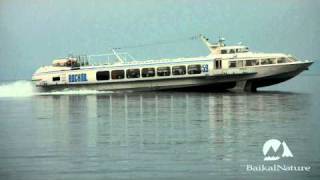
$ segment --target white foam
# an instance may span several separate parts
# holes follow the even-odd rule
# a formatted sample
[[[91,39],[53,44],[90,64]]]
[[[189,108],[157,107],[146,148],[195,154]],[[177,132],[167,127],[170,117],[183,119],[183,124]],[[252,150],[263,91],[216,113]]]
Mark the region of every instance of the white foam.
[[[106,91],[86,90],[68,90],[49,92],[41,92],[37,91],[37,89],[31,81],[20,80],[18,81],[8,83],[0,84],[0,98],[3,97],[27,97],[43,95],[78,95],[85,94],[83,95],[95,94],[112,93],[112,91]]]
[[[32,83],[33,82],[20,80],[21,81],[17,81],[9,83],[1,84],[0,87],[0,97],[29,97],[33,95],[34,93],[34,87]]]
[[[33,94],[36,95],[83,95],[98,94],[113,93],[110,91],[111,92],[107,91],[103,91],[89,90],[64,90],[62,91],[45,92],[37,92]]]

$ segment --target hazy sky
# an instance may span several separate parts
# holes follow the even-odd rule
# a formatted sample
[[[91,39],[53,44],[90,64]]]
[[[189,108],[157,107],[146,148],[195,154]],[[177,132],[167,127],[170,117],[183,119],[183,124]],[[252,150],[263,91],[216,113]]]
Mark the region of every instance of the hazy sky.
[[[0,80],[11,79],[30,79],[32,74],[39,66],[51,63],[52,59],[65,56],[70,53],[79,54],[86,54],[105,53],[110,47],[119,47],[189,37],[196,34],[203,33],[214,41],[220,36],[224,36],[229,44],[242,42],[257,51],[290,53],[300,58],[316,60],[320,57],[320,1],[306,0],[184,0],[103,0],[96,1],[78,0],[0,0]],[[206,48],[198,41],[186,41],[182,43],[135,49],[126,50],[138,58],[150,58],[203,55],[207,55]]]

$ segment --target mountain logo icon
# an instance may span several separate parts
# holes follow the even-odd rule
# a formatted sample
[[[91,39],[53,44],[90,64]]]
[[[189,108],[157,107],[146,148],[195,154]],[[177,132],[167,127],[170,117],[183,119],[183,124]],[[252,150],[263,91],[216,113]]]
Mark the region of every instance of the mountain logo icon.
[[[293,155],[291,151],[287,145],[285,141],[282,141],[282,142],[277,139],[271,139],[267,141],[266,141],[263,146],[264,161],[274,161],[278,160],[282,157],[293,157]]]

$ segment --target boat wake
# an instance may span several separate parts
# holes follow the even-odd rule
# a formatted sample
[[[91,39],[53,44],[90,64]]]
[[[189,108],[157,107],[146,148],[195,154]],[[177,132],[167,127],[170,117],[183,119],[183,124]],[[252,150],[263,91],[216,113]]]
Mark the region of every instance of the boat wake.
[[[13,97],[29,97],[33,96],[50,95],[83,95],[96,94],[111,93],[113,92],[107,91],[86,90],[68,90],[49,92],[39,92],[32,82],[30,81],[23,80],[13,81],[15,82],[1,83],[0,86],[0,98]]]

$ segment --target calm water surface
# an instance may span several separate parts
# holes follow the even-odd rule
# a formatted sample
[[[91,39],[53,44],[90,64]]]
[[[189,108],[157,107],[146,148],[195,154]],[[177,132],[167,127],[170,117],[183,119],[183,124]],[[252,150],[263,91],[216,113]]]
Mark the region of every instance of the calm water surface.
[[[320,81],[318,76],[301,76],[285,85],[272,87],[262,92],[237,94],[231,93],[184,93],[172,92],[84,94],[66,95],[40,95],[21,98],[7,97],[0,97],[0,179],[157,179],[212,179],[216,177],[235,179],[274,179],[279,178],[304,179],[309,178],[318,179],[320,174],[319,91],[318,85]],[[285,140],[295,157],[278,160],[279,164],[311,165],[311,172],[246,172],[246,164],[268,164],[263,161],[262,147],[264,142],[272,138]]]

